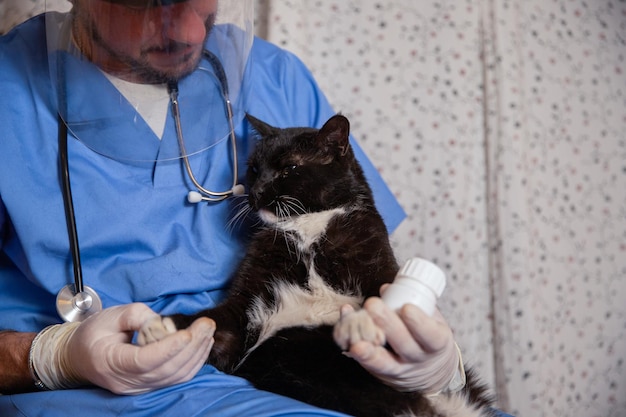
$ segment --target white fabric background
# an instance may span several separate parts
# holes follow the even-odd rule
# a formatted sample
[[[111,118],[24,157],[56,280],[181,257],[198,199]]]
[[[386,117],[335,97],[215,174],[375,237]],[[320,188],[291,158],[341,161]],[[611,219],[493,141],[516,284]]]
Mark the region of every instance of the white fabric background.
[[[452,327],[467,359],[496,390],[501,408],[518,416],[618,417],[626,415],[626,149],[626,2],[614,0],[526,0],[350,1],[325,0],[301,1],[257,0],[257,33],[301,56],[337,108],[351,119],[354,132],[410,216],[392,237],[400,261],[416,254],[433,260],[446,270],[449,284],[440,304]],[[0,32],[38,8],[42,1],[0,0]]]

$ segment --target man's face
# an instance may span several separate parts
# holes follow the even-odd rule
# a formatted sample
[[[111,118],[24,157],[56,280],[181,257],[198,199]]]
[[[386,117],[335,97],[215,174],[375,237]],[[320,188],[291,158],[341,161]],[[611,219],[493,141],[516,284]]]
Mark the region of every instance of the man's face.
[[[137,7],[122,5],[101,0],[74,0],[74,14],[73,35],[81,51],[103,70],[128,81],[142,83],[161,83],[181,78],[193,71],[200,60],[204,43],[213,25],[217,8],[217,0],[190,0],[161,7]]]

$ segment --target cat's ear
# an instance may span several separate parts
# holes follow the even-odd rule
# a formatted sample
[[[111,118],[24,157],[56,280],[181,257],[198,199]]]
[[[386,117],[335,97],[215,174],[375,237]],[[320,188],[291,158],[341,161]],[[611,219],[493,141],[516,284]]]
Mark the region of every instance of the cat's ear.
[[[325,147],[338,149],[341,156],[345,156],[349,149],[349,133],[350,125],[348,120],[344,115],[337,114],[329,119],[320,130],[317,136],[318,140],[322,142]]]
[[[271,136],[275,134],[276,128],[262,121],[247,113],[246,114],[246,118],[249,122],[255,131],[262,137]]]

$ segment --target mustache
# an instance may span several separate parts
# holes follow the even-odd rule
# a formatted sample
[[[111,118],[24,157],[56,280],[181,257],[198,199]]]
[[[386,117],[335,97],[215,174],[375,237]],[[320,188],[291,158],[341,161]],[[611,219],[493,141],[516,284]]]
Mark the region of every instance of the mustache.
[[[169,42],[164,45],[159,45],[151,46],[142,50],[141,54],[144,55],[151,53],[176,53],[182,51],[189,50],[187,49],[193,46],[193,45],[187,43],[173,42]]]

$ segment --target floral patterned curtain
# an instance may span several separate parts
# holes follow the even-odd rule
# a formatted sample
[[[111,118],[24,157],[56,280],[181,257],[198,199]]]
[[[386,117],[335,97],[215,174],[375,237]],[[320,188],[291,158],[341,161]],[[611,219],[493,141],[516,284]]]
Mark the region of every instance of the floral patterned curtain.
[[[313,72],[337,110],[350,117],[355,134],[410,216],[391,238],[400,261],[419,254],[441,265],[448,275],[448,286],[439,305],[453,328],[467,360],[495,390],[501,408],[518,416],[618,417],[626,415],[626,131],[626,2],[617,0],[526,0],[458,0],[416,1],[335,0],[295,1],[257,0],[257,34],[298,54]],[[0,0],[0,33],[42,8],[43,1]],[[55,7],[68,8],[66,0],[57,0]]]

